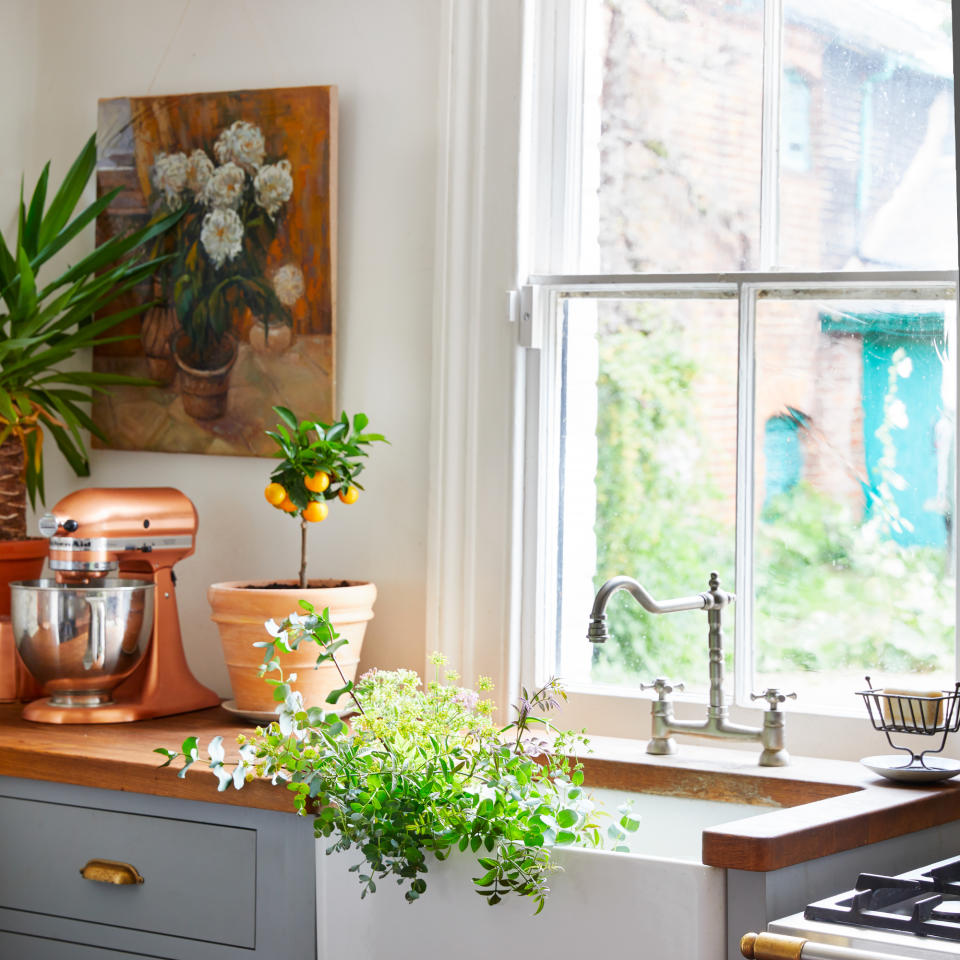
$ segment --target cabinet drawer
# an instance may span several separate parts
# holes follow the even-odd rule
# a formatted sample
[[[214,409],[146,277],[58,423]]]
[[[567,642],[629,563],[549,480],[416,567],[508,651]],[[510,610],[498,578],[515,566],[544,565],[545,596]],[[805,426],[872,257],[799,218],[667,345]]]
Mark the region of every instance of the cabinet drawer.
[[[99,948],[71,944],[67,942],[0,932],[0,958],[22,958],[22,960],[104,960],[104,951]],[[111,949],[108,960],[141,960],[145,955],[116,952]]]
[[[0,907],[250,949],[255,948],[256,888],[256,830],[0,796]],[[133,865],[145,879],[142,885],[117,885],[84,879],[79,872],[92,858],[119,861]]]

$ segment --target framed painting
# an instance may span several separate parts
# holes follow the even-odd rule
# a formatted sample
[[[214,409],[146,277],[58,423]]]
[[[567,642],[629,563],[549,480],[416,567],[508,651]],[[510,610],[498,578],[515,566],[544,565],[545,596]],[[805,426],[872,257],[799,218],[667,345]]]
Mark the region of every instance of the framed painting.
[[[335,406],[337,126],[336,87],[324,86],[184,95],[104,99],[99,102],[97,187],[100,197],[117,187],[123,188],[97,220],[97,242],[145,224],[152,217],[180,209],[182,217],[162,241],[167,264],[150,282],[130,291],[110,309],[150,305],[119,328],[123,338],[98,346],[94,355],[94,369],[149,380],[150,385],[118,385],[94,402],[93,418],[106,440],[93,439],[97,446],[118,449],[267,456],[273,444],[263,433],[276,421],[270,406],[281,403],[304,417],[332,420]]]

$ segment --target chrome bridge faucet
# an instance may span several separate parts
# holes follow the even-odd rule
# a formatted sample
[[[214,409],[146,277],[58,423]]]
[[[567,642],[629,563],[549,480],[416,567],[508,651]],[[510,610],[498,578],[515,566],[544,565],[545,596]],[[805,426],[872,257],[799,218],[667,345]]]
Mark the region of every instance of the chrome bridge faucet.
[[[723,649],[722,610],[736,599],[734,595],[721,590],[718,573],[711,572],[709,582],[709,591],[700,594],[658,602],[633,578],[621,576],[606,581],[596,594],[587,635],[591,643],[602,643],[609,639],[606,624],[606,606],[611,596],[620,589],[627,590],[645,610],[655,615],[700,609],[707,610],[710,690],[706,721],[701,722],[676,720],[667,694],[683,690],[683,684],[658,678],[649,684],[641,684],[641,689],[655,689],[659,697],[652,704],[652,736],[647,745],[647,753],[655,755],[675,755],[678,748],[671,734],[678,734],[760,742],[763,747],[759,760],[760,766],[783,766],[789,764],[789,756],[784,747],[784,715],[778,707],[788,698],[796,699],[796,693],[783,694],[776,688],[767,689],[761,694],[751,694],[751,700],[765,699],[769,705],[765,713],[762,727],[752,727],[731,722],[723,691],[724,654]]]

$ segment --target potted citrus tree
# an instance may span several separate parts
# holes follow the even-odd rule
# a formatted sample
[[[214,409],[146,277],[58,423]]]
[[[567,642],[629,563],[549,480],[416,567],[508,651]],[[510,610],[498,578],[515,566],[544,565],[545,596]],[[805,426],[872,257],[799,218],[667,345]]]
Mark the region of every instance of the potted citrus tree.
[[[369,419],[361,412],[350,418],[345,412],[333,424],[310,419],[299,421],[287,407],[273,407],[281,423],[267,434],[276,442],[278,461],[264,492],[268,504],[300,524],[300,564],[297,578],[272,581],[232,581],[213,584],[207,591],[213,619],[219,629],[234,696],[228,707],[249,715],[272,714],[276,706],[271,688],[261,681],[263,626],[269,620],[281,622],[305,600],[316,609],[328,611],[329,620],[348,643],[339,665],[351,681],[356,673],[366,626],[372,616],[377,587],[369,582],[346,580],[317,580],[307,578],[309,529],[327,518],[331,504],[354,505],[363,489],[358,479],[365,466],[370,444],[386,441],[381,434],[365,432]],[[322,705],[330,693],[342,685],[340,674],[332,663],[318,664],[306,649],[292,652],[286,661],[296,678],[292,683],[308,705]]]
[[[111,328],[149,308],[149,303],[109,312],[116,298],[151,278],[165,257],[137,257],[143,248],[179,220],[180,212],[158,216],[142,229],[109,240],[83,256],[51,282],[39,282],[40,269],[107,208],[121,188],[113,190],[75,214],[75,210],[96,163],[95,137],[90,138],[47,203],[50,163],[44,167],[28,205],[21,195],[16,243],[9,245],[0,233],[0,615],[9,613],[9,581],[39,576],[48,545],[47,538],[27,538],[26,505],[44,501],[43,436],[49,434],[78,477],[90,475],[84,430],[102,436],[86,410],[94,392],[114,384],[149,383],[145,380],[86,370],[64,369],[63,364],[78,352],[115,339]]]

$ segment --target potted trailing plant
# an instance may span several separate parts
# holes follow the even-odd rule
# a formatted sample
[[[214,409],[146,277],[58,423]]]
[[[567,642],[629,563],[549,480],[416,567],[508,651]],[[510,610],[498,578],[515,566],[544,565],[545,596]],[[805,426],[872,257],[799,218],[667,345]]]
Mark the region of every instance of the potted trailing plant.
[[[177,212],[157,217],[143,228],[100,245],[48,283],[39,283],[40,269],[107,208],[120,189],[113,190],[75,214],[75,210],[96,163],[95,138],[91,136],[48,203],[50,163],[43,168],[28,206],[21,195],[16,244],[8,244],[0,233],[0,555],[0,614],[9,612],[8,581],[38,576],[49,544],[45,538],[26,538],[26,504],[44,500],[43,443],[45,433],[50,435],[78,477],[90,475],[83,431],[103,436],[85,409],[95,391],[117,384],[149,383],[122,375],[63,369],[63,363],[80,351],[117,339],[111,328],[148,308],[149,303],[104,314],[117,298],[151,276],[166,258],[137,259],[142,247],[164,233],[181,216]]]
[[[282,619],[304,599],[320,610],[329,609],[330,620],[350,645],[340,664],[352,680],[355,675],[367,622],[372,619],[376,590],[374,583],[348,580],[308,580],[308,533],[311,526],[326,519],[330,503],[355,504],[362,488],[357,478],[362,473],[371,443],[385,442],[383,435],[366,432],[368,417],[360,412],[351,419],[344,413],[333,424],[309,419],[300,422],[288,408],[278,406],[273,408],[281,422],[267,434],[276,442],[278,463],[264,492],[269,505],[300,523],[300,565],[297,579],[268,582],[231,581],[213,584],[207,591],[213,619],[218,625],[237,710],[248,713],[271,713],[275,705],[269,690],[259,679],[260,658],[254,644],[261,639],[265,620]],[[314,661],[306,650],[293,656],[292,668],[298,671],[296,685],[309,705],[321,704],[337,685],[337,670],[329,662],[314,670]]]
[[[292,341],[292,308],[304,296],[303,272],[293,263],[276,269],[270,281],[264,273],[268,250],[275,239],[280,218],[294,191],[291,164],[284,159],[267,162],[264,134],[256,125],[239,120],[221,132],[209,150],[155,154],[151,175],[155,208],[185,212],[174,235],[174,252],[168,298],[179,322],[170,339],[172,358],[180,372],[180,388],[186,413],[199,420],[217,419],[225,414],[230,373],[236,360],[238,327],[251,326],[251,341],[275,352]]]
[[[293,793],[293,804],[300,815],[313,815],[316,836],[332,840],[325,852],[355,850],[360,860],[349,868],[359,879],[362,897],[377,891],[377,882],[387,877],[406,887],[405,898],[412,904],[427,891],[427,874],[435,861],[469,848],[480,869],[474,887],[492,906],[511,895],[532,898],[539,914],[549,892],[553,847],[575,844],[601,846],[600,826],[591,801],[582,789],[582,764],[569,757],[587,745],[585,737],[556,730],[547,716],[566,697],[555,679],[529,695],[524,689],[512,721],[502,726],[493,720],[493,702],[483,696],[494,684],[480,676],[477,691],[459,686],[459,676],[451,671],[440,674],[446,660],[434,653],[435,679],[424,686],[414,671],[369,671],[355,685],[341,672],[341,688],[330,693],[329,702],[348,694],[354,713],[349,723],[318,706],[306,707],[281,666],[297,648],[319,646],[318,664],[338,665],[337,653],[344,643],[325,614],[304,603],[305,612],[269,624],[258,646],[264,649],[262,671],[280,707],[278,719],[251,735],[238,737],[239,759],[227,760],[222,737],[214,737],[202,758],[197,737],[188,737],[179,748],[157,747],[165,766],[182,759],[181,777],[196,761],[209,765],[222,790],[242,788],[249,778],[264,777]],[[605,831],[617,850],[639,825],[626,806]]]

